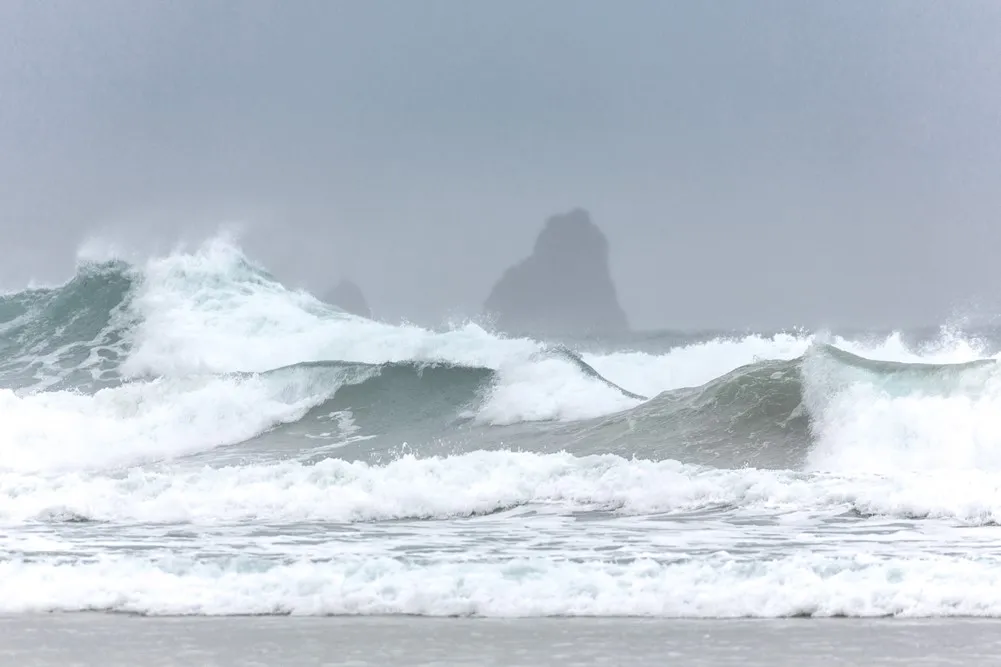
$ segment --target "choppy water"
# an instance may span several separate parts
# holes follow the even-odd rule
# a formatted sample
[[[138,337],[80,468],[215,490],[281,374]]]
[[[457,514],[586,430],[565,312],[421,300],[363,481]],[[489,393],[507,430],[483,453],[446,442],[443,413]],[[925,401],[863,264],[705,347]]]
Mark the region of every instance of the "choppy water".
[[[440,332],[356,318],[282,285],[224,240],[143,263],[84,262],[68,284],[0,296],[0,612],[111,610],[152,614],[356,614],[715,617],[1001,615],[1001,391],[994,334],[953,332],[644,334],[619,341],[540,341],[499,337],[474,324]]]

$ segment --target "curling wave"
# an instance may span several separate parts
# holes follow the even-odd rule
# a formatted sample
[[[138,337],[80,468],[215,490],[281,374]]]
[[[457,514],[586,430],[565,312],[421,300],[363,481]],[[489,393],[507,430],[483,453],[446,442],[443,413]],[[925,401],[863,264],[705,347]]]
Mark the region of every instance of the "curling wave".
[[[990,586],[997,567],[995,526],[1001,519],[1001,390],[996,356],[983,342],[947,334],[931,345],[916,345],[901,334],[852,338],[802,332],[740,335],[653,334],[591,346],[499,336],[473,323],[441,330],[387,324],[346,314],[303,291],[291,290],[223,238],[146,262],[85,261],[64,285],[0,296],[0,611],[107,610],[146,613],[195,613],[745,616],[822,615],[1001,615],[1001,596]]]

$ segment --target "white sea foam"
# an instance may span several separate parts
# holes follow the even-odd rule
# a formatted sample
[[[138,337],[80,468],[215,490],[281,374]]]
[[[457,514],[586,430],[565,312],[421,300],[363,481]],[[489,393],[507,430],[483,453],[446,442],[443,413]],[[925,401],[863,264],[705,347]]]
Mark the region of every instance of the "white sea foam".
[[[207,439],[217,437],[222,445],[238,437],[251,437],[285,413],[268,407],[287,402],[265,388],[234,409],[233,397],[250,385],[219,377],[199,393],[197,411],[218,415],[222,422],[241,410],[258,417],[239,427],[207,427],[192,435],[184,424],[170,426],[171,417],[190,423],[192,406],[185,404],[188,388],[174,392],[164,389],[195,374],[216,374],[234,371],[263,371],[304,361],[341,360],[374,363],[408,360],[444,361],[498,370],[498,378],[476,417],[484,424],[508,424],[520,421],[585,419],[624,410],[638,403],[564,360],[544,354],[544,346],[535,340],[498,337],[471,323],[446,332],[379,323],[341,313],[304,292],[289,290],[247,261],[240,249],[221,236],[189,252],[178,252],[146,261],[139,269],[142,279],[129,305],[139,323],[130,331],[130,349],[121,371],[140,382],[87,398],[64,394],[6,395],[2,409],[21,414],[0,425],[0,441],[18,452],[7,460],[24,462],[63,459],[66,464],[89,462],[83,451],[104,452],[94,460],[109,462],[124,459],[123,437],[134,442],[137,459],[152,453],[188,452],[211,446]],[[913,448],[915,428],[940,445],[947,436],[964,454],[950,460],[960,467],[993,464],[994,432],[991,401],[955,396],[947,403],[895,398],[892,410],[863,384],[811,408],[819,423],[825,424],[813,466],[841,469],[856,460],[861,470],[871,463],[884,470],[899,464],[900,455],[884,459],[862,453],[876,435],[883,449]],[[627,389],[651,396],[666,390],[702,384],[737,367],[762,359],[790,359],[808,352],[815,336],[781,334],[706,341],[678,347],[662,354],[627,352],[584,356],[599,373]],[[876,359],[948,363],[967,361],[983,355],[977,345],[958,336],[944,336],[937,346],[915,351],[896,334],[867,344],[835,338],[830,342],[851,352]],[[68,443],[60,456],[43,454],[47,448],[16,444],[47,440],[44,429]],[[86,421],[90,413],[109,446],[83,445]],[[134,417],[151,411],[146,395],[153,390],[160,404],[155,419]],[[909,465],[919,468],[938,464],[939,458],[917,457]],[[22,417],[30,412],[41,426],[29,426]],[[151,376],[161,378],[160,385],[143,384]]]
[[[597,380],[585,376],[572,364],[562,361],[538,361],[544,346],[533,340],[496,337],[473,323],[449,331],[437,332],[414,326],[393,326],[345,314],[304,292],[289,290],[248,263],[240,251],[223,239],[215,239],[194,252],[149,260],[144,269],[144,280],[132,303],[142,320],[133,335],[133,348],[122,369],[127,375],[182,375],[195,372],[261,371],[306,361],[329,360],[355,361],[374,364],[401,361],[444,361],[469,366],[503,369],[514,385],[524,388],[524,378],[548,379],[548,387],[537,387],[530,396],[510,388],[500,388],[483,420],[493,424],[517,419],[569,419],[602,415],[635,404]],[[573,402],[582,395],[591,397],[585,404]],[[540,362],[545,368],[528,368]]]
[[[496,385],[477,414],[481,421],[496,425],[510,424],[525,421],[557,420],[570,421],[599,416],[639,405],[641,401],[628,397],[613,387],[586,376],[562,359],[546,359],[533,362],[511,364],[500,369]]]
[[[801,355],[810,347],[810,337],[787,334],[779,334],[771,337],[752,335],[741,338],[722,338],[680,346],[661,354],[638,352],[622,352],[607,354],[584,354],[583,359],[604,377],[634,392],[648,396],[674,389],[702,385],[741,366],[760,360],[775,359],[790,360]]]
[[[135,335],[134,348],[124,368],[125,373],[179,374],[197,372],[262,371],[306,361],[335,360],[377,363],[412,360],[444,360],[471,366],[495,368],[508,359],[530,356],[541,348],[529,340],[500,340],[473,324],[441,334],[414,326],[394,326],[346,314],[302,291],[291,291],[250,264],[238,249],[218,238],[190,254],[177,254],[150,260],[143,269],[144,281],[132,303],[143,319]]]
[[[747,469],[731,470],[700,468],[671,461],[632,460],[610,455],[575,457],[571,455],[479,451],[452,457],[419,459],[408,455],[381,466],[330,458],[310,466],[294,462],[215,468],[152,470],[133,469],[121,475],[78,473],[61,474],[7,473],[0,476],[0,522],[10,525],[58,515],[77,516],[99,521],[220,523],[254,520],[275,523],[306,521],[350,522],[395,519],[440,519],[478,515],[523,505],[544,505],[555,511],[604,509],[628,516],[705,510],[766,513],[810,512],[836,516],[849,511],[896,518],[931,517],[976,524],[1001,523],[1001,489],[995,475],[976,471],[950,474],[912,473],[891,476],[819,474]]]
[[[586,419],[638,404],[533,340],[503,338],[470,324],[444,332],[378,323],[341,313],[303,292],[289,290],[248,263],[233,244],[218,238],[191,252],[178,252],[144,262],[129,314],[138,318],[126,341],[99,340],[129,354],[123,368],[130,382],[92,394],[54,391],[0,391],[0,588],[0,611],[104,609],[150,613],[228,613],[735,616],[832,615],[1001,615],[1001,578],[991,524],[1001,523],[1001,392],[994,368],[983,367],[903,380],[835,362],[812,347],[817,340],[874,360],[957,363],[985,356],[977,344],[955,335],[915,350],[898,335],[868,342],[790,334],[707,340],[657,354],[634,352],[585,355],[586,361],[612,382],[644,395],[701,384],[754,360],[805,358],[803,387],[816,441],[807,472],[716,469],[614,456],[485,451],[422,459],[406,456],[378,464],[333,459],[196,467],[190,462],[143,464],[240,442],[302,416],[347,383],[367,376],[293,365],[305,361],[445,361],[497,370],[496,381],[473,417],[482,424]],[[346,441],[366,438],[364,412],[352,406],[331,416],[329,432]],[[341,532],[328,522],[366,522]],[[386,526],[381,520],[433,519]],[[43,359],[55,368],[63,349]],[[67,528],[64,520],[100,522]],[[190,525],[183,531],[166,530],[165,523]]]
[[[471,615],[502,617],[547,616],[638,616],[698,618],[816,616],[1001,616],[1001,562],[995,557],[928,556],[904,559],[863,555],[832,557],[806,554],[765,560],[748,560],[723,554],[671,562],[642,559],[622,562],[525,559],[491,562],[462,560],[428,563],[385,557],[350,558],[319,562],[301,561],[280,564],[247,557],[195,561],[181,556],[104,556],[97,559],[30,562],[11,560],[0,562],[0,612],[107,610],[153,614],[255,614],[350,615],[399,614],[436,616]]]
[[[393,326],[341,313],[304,292],[289,290],[249,263],[240,250],[225,238],[217,238],[188,253],[176,253],[148,261],[143,268],[144,279],[132,305],[142,320],[134,334],[133,349],[122,370],[128,374],[179,375],[192,372],[261,371],[298,362],[330,359],[376,363],[409,360],[443,361],[502,370],[501,378],[481,417],[487,423],[506,423],[522,420],[579,419],[612,413],[637,404],[593,378],[586,377],[572,364],[540,355],[545,346],[534,340],[496,336],[471,323],[442,333],[413,326]],[[781,334],[769,337],[752,335],[737,339],[720,339],[683,346],[658,355],[638,352],[586,355],[584,359],[605,377],[631,391],[650,396],[666,390],[702,384],[738,367],[762,359],[793,359],[809,349],[814,336]],[[944,342],[935,349],[914,352],[896,334],[874,344],[862,345],[839,339],[832,341],[847,350],[875,358],[902,361],[964,361],[977,357],[977,348],[959,337]]]
[[[9,390],[0,390],[0,470],[41,470],[128,465],[206,450],[246,440],[281,422],[294,421],[332,394],[339,384],[336,374],[293,369],[274,376],[197,376],[138,381],[99,391],[92,395],[68,391],[39,392],[21,395]]]
[[[808,464],[814,470],[890,473],[909,470],[922,471],[964,470],[1001,471],[1001,368],[995,363],[969,367],[938,370],[919,375],[913,371],[904,376],[847,367],[822,355],[808,355],[803,364],[804,399],[811,413],[814,442]]]
[[[725,337],[679,346],[661,354],[638,352],[622,352],[607,354],[585,354],[583,359],[608,379],[632,391],[649,396],[668,390],[702,385],[741,366],[764,360],[790,360],[805,354],[815,342],[827,342],[853,354],[871,359],[909,363],[928,363],[947,364],[964,363],[985,357],[982,346],[955,335],[946,335],[921,350],[908,346],[899,333],[892,333],[884,338],[870,342],[861,342],[839,337],[780,333],[770,336],[752,334],[741,337]]]

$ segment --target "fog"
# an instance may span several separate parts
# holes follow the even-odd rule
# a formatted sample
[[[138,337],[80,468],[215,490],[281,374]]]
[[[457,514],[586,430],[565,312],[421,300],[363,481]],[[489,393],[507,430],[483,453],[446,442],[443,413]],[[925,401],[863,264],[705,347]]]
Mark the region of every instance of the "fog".
[[[290,285],[323,291],[345,276],[360,284],[376,316],[429,323],[476,314],[502,270],[528,254],[546,218],[582,206],[607,235],[617,292],[634,328],[932,325],[962,317],[992,318],[1001,306],[995,286],[1001,282],[998,170],[1001,165],[1001,6],[995,2],[734,2],[440,1],[405,2],[265,1],[8,0],[0,7],[0,285],[8,289],[69,276],[77,247],[94,236],[149,250],[210,235],[226,224],[242,228],[242,247]]]

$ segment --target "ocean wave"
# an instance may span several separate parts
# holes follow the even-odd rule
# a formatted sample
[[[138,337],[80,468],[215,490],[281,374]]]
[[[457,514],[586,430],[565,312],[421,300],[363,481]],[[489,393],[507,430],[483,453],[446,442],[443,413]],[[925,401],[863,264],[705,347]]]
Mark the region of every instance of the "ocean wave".
[[[810,414],[811,447],[805,464],[809,469],[887,473],[902,470],[935,470],[960,469],[1001,470],[1001,367],[994,359],[954,364],[901,364],[861,359],[830,347],[804,357],[802,365],[804,403]]]
[[[77,275],[63,286],[14,293],[0,298],[0,435],[6,449],[0,468],[15,469],[127,464],[206,451],[258,437],[322,435],[300,420],[311,415],[350,412],[366,436],[383,436],[374,449],[452,440],[455,447],[493,447],[513,439],[535,451],[607,452],[728,467],[806,467],[816,470],[870,470],[997,467],[1001,463],[995,364],[978,344],[956,336],[935,347],[913,349],[897,334],[866,342],[803,334],[730,336],[691,342],[660,351],[577,352],[549,342],[499,336],[471,323],[445,331],[386,324],[348,315],[302,291],[288,289],[229,242],[217,238],[194,250],[131,264],[118,260],[82,263]],[[523,438],[512,431],[454,433],[470,425],[500,429],[530,422],[563,424]],[[365,375],[356,381],[322,383],[321,373],[335,368]],[[278,377],[293,371],[305,378],[291,388]]]
[[[206,558],[138,554],[84,559],[68,557],[55,561],[8,560],[0,563],[0,612],[107,611],[155,615],[395,615],[517,617],[566,616],[639,616],[668,618],[899,617],[1001,616],[1001,559],[988,555],[977,557],[938,555],[903,558],[864,555],[826,556],[807,554],[762,560],[741,558],[726,554],[671,560],[654,558],[579,561],[524,558],[492,563],[468,559],[430,563],[402,557],[372,556],[326,560],[269,561],[249,556]]]
[[[296,421],[335,392],[339,384],[350,379],[344,374],[290,372],[277,377],[197,376],[137,381],[88,394],[68,390],[18,394],[8,389],[0,390],[0,471],[86,469],[137,465],[199,452],[249,439],[280,423]]]
[[[106,386],[117,381],[117,368],[127,352],[127,332],[136,322],[129,312],[129,301],[135,278],[131,270],[125,263],[112,261],[104,263],[83,263],[70,281],[60,287],[36,288],[0,296],[0,386],[41,389],[59,389],[83,386]]]
[[[100,610],[154,614],[396,614],[497,616],[640,615],[660,617],[950,615],[1001,616],[994,525],[1001,523],[1001,388],[997,356],[983,343],[954,334],[920,345],[899,334],[854,338],[807,332],[672,338],[670,344],[630,339],[567,348],[566,342],[503,337],[471,323],[442,330],[392,325],[349,315],[301,290],[291,290],[224,239],[215,239],[195,249],[144,260],[85,260],[67,284],[0,296],[0,612]]]
[[[383,464],[329,458],[310,464],[295,461],[193,469],[129,470],[117,474],[72,472],[58,475],[30,473],[8,474],[0,477],[0,524],[9,525],[40,521],[91,521],[121,523],[177,523],[212,525],[249,521],[276,524],[304,522],[364,522],[394,520],[442,520],[480,516],[521,508],[565,514],[583,511],[609,512],[620,517],[699,512],[768,515],[805,512],[830,517],[845,515],[902,519],[947,519],[970,525],[1001,524],[1001,493],[994,474],[978,471],[903,473],[892,475],[858,475],[748,469],[730,470],[688,465],[673,460],[653,461],[606,455],[582,456],[503,451],[478,451],[460,455],[420,458],[408,453]]]

